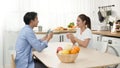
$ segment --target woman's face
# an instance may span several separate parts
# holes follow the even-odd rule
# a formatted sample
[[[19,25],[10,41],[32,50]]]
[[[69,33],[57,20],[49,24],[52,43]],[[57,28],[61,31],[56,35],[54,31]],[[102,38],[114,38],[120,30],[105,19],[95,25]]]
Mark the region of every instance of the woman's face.
[[[77,26],[80,28],[85,27],[85,21],[82,21],[81,18],[78,17],[77,20]]]

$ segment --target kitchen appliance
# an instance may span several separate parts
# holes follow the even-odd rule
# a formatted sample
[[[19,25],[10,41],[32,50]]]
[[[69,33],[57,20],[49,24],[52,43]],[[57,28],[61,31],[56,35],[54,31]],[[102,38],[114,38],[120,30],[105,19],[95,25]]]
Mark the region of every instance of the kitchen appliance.
[[[107,43],[107,47],[106,52],[117,56],[120,57],[120,41],[119,43],[120,39],[119,38],[107,37],[103,36],[102,38],[102,42],[106,42],[107,40],[108,45]],[[108,67],[110,68],[114,68],[112,67],[116,68],[120,68],[120,65],[114,65],[112,66]],[[105,44],[105,46],[106,46],[106,45]]]
[[[106,53],[104,52],[112,54],[116,56],[120,57],[120,41],[119,43],[120,39],[118,38],[110,37],[98,35],[93,35],[94,38],[92,39],[95,40],[93,43],[94,44],[93,48],[103,53]],[[114,65],[113,66],[109,66],[106,68],[120,68],[120,65]]]

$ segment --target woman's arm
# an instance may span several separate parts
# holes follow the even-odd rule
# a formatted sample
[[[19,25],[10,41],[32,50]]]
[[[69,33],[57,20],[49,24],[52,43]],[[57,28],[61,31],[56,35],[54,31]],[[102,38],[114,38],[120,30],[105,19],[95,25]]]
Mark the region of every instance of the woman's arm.
[[[74,44],[77,42],[73,39],[74,35],[70,33],[69,33],[66,35],[69,40],[70,38],[70,41]]]
[[[75,37],[74,36],[74,40],[81,46],[86,48],[87,47],[90,40],[90,38],[88,38],[83,41]]]
[[[67,34],[67,38],[70,39],[73,44],[77,43],[76,42],[81,46],[86,48],[87,47],[90,40],[90,38],[88,38],[83,41],[79,39],[72,34]]]
[[[70,38],[71,41],[74,45],[76,42],[74,39]]]

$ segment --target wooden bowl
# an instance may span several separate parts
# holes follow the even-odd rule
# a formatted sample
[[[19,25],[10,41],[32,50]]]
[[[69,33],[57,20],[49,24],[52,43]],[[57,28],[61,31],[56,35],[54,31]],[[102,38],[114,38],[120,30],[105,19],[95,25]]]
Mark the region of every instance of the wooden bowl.
[[[78,53],[76,54],[58,54],[57,52],[57,55],[60,61],[64,63],[73,63],[74,62],[78,55]]]

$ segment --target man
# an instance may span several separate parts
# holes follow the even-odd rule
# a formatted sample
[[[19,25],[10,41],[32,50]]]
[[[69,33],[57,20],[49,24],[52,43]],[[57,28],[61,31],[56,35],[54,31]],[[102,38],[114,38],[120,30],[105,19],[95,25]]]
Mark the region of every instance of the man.
[[[35,35],[33,29],[35,26],[36,28],[38,24],[38,20],[37,13],[35,12],[27,12],[24,17],[25,26],[23,27],[19,34],[16,44],[16,59],[15,57],[16,68],[33,68],[37,67],[35,65],[37,64],[34,64],[34,61],[32,57],[32,50],[33,48],[38,51],[40,52],[41,51],[49,45],[47,44],[51,38],[52,38],[53,34],[52,32],[48,34],[44,37],[43,38],[38,40]]]

